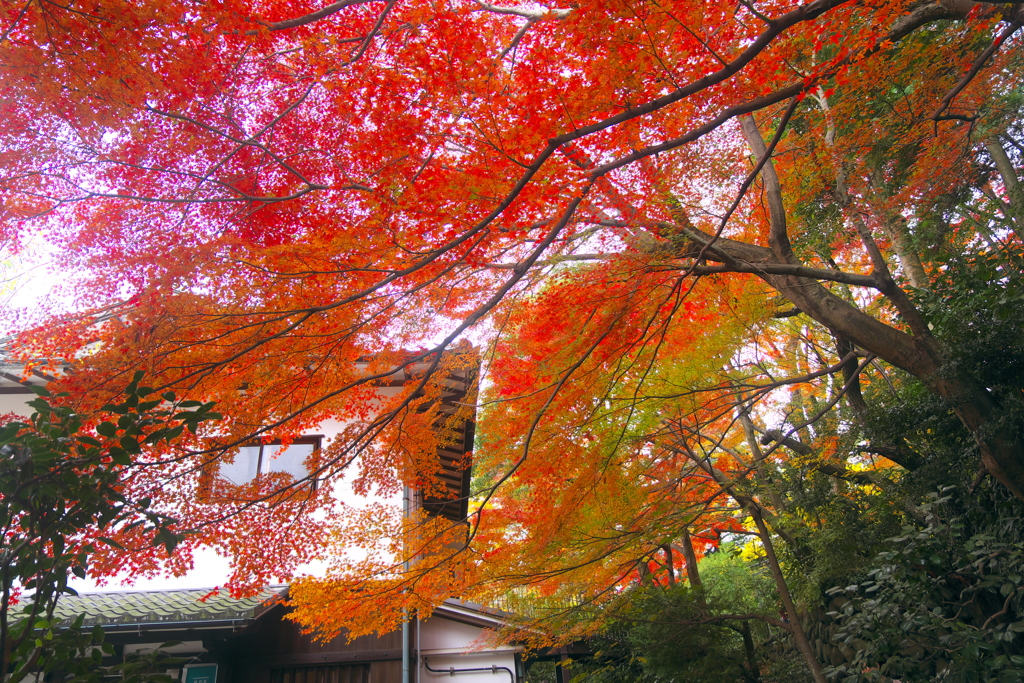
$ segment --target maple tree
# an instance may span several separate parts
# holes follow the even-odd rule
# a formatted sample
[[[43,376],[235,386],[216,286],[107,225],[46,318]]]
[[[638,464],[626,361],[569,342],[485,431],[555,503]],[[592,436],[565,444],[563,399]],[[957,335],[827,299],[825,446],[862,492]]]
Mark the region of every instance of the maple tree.
[[[447,364],[465,368],[470,355],[442,353],[467,336],[487,343],[476,512],[467,530],[435,520],[377,520],[379,509],[355,510],[331,532],[338,545],[369,544],[386,531],[396,545],[328,581],[297,589],[301,618],[322,629],[390,627],[402,613],[357,606],[328,615],[317,606],[374,576],[405,607],[424,609],[449,592],[485,595],[525,583],[551,592],[606,591],[655,558],[670,566],[683,530],[693,531],[690,556],[750,515],[765,546],[781,529],[771,488],[744,492],[743,480],[769,481],[773,459],[815,456],[836,479],[884,484],[884,464],[912,471],[922,457],[898,438],[844,444],[843,435],[867,419],[866,387],[915,381],[948,405],[975,441],[983,469],[1019,498],[1024,497],[1024,440],[1018,419],[1019,395],[995,388],[954,357],[933,286],[960,252],[1017,252],[1024,207],[1019,180],[1019,3],[816,0],[799,6],[782,2],[403,3],[396,0],[343,0],[327,4],[291,2],[61,6],[31,1],[7,8],[2,31],[4,237],[13,244],[40,230],[61,247],[60,264],[74,276],[80,315],[51,322],[30,342],[69,358],[98,335],[103,342],[64,383],[81,403],[101,402],[139,368],[185,395],[214,400],[230,419],[217,448],[231,448],[254,436],[290,438],[328,418],[352,421],[348,436],[325,449],[316,477],[345,477],[362,452],[355,489],[395,493],[408,481],[429,487],[430,456],[443,436],[431,429]],[[195,494],[216,451],[151,468],[135,482],[144,491],[173,478],[157,500],[195,529],[175,561],[186,567],[191,548],[217,543],[238,558],[235,586],[251,587],[323,553],[323,518],[309,512],[334,503],[327,491],[280,479],[256,481],[226,510]],[[424,362],[421,379],[382,403],[376,390],[399,367]],[[231,535],[243,523],[266,532],[259,550]],[[430,557],[404,576],[393,559],[410,553]],[[157,569],[157,558],[141,557],[139,569]]]

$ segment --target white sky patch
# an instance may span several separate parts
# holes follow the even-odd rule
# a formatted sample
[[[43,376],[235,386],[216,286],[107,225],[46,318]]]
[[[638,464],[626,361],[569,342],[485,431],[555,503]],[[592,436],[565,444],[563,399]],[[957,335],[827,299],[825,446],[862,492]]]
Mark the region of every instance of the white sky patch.
[[[74,307],[70,293],[62,288],[68,278],[55,267],[55,246],[38,237],[23,246],[17,255],[0,255],[0,335],[7,335],[43,323],[48,316],[54,313],[70,312]]]

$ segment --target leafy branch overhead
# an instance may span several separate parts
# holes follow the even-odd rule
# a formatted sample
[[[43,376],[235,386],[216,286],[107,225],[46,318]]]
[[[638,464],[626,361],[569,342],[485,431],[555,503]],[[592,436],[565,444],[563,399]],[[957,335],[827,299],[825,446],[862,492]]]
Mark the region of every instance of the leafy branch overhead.
[[[150,458],[143,438],[106,427],[116,462],[133,467],[123,489],[193,530],[170,559],[139,555],[139,571],[180,570],[197,548],[211,545],[234,559],[231,585],[240,592],[291,574],[305,561],[364,547],[370,554],[294,587],[295,612],[312,629],[388,630],[413,608],[424,614],[448,594],[484,598],[516,593],[554,605],[611,603],[620,586],[671,578],[734,535],[755,539],[786,619],[775,618],[817,681],[825,676],[810,629],[802,626],[814,589],[789,590],[795,571],[837,527],[819,509],[891,505],[890,521],[923,523],[922,480],[968,492],[994,487],[1024,501],[1024,406],[1018,369],[1024,128],[1021,124],[1021,3],[903,0],[522,2],[363,0],[246,3],[228,0],[216,4],[110,3],[88,11],[29,1],[5,15],[0,32],[0,68],[6,89],[0,172],[4,238],[13,250],[37,232],[55,245],[76,305],[21,336],[21,348],[80,361],[60,385],[76,408],[99,408],[140,369],[158,389],[215,401],[227,419],[191,456]],[[400,518],[382,508],[339,505],[333,489],[395,496],[409,483],[428,487],[456,423],[480,411],[468,524]],[[263,476],[236,487],[214,476],[252,439],[287,442],[331,419],[345,431],[308,462],[307,477]],[[441,411],[449,377],[480,364],[482,395]],[[804,573],[820,577],[819,596],[837,573],[823,560]],[[243,524],[262,539],[259,549],[237,538]],[[543,632],[568,638],[594,625]],[[109,557],[98,557],[97,572],[115,571]],[[127,547],[135,530],[111,538]]]

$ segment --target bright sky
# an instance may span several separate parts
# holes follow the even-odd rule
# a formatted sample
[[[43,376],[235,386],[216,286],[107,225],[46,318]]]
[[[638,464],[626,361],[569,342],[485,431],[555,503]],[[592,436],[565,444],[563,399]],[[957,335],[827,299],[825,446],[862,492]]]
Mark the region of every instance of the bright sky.
[[[100,585],[90,579],[84,580],[76,578],[69,581],[69,585],[78,592],[105,592],[130,590],[143,590],[193,588],[212,588],[225,585],[230,572],[228,559],[219,556],[211,550],[200,550],[195,557],[195,568],[184,576],[178,577],[133,578],[126,574],[114,579],[108,580],[105,585]]]
[[[23,329],[41,321],[40,311],[44,308],[50,308],[49,304],[60,299],[59,286],[62,277],[52,269],[51,246],[38,239],[24,246],[19,256],[11,257],[0,249],[0,335],[5,335]]]

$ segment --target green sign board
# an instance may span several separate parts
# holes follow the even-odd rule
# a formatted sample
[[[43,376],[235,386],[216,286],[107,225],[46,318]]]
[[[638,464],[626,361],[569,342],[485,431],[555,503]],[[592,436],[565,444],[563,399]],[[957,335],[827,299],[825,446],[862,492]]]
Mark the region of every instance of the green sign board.
[[[217,664],[202,664],[189,666],[185,668],[185,675],[183,683],[217,683]]]

